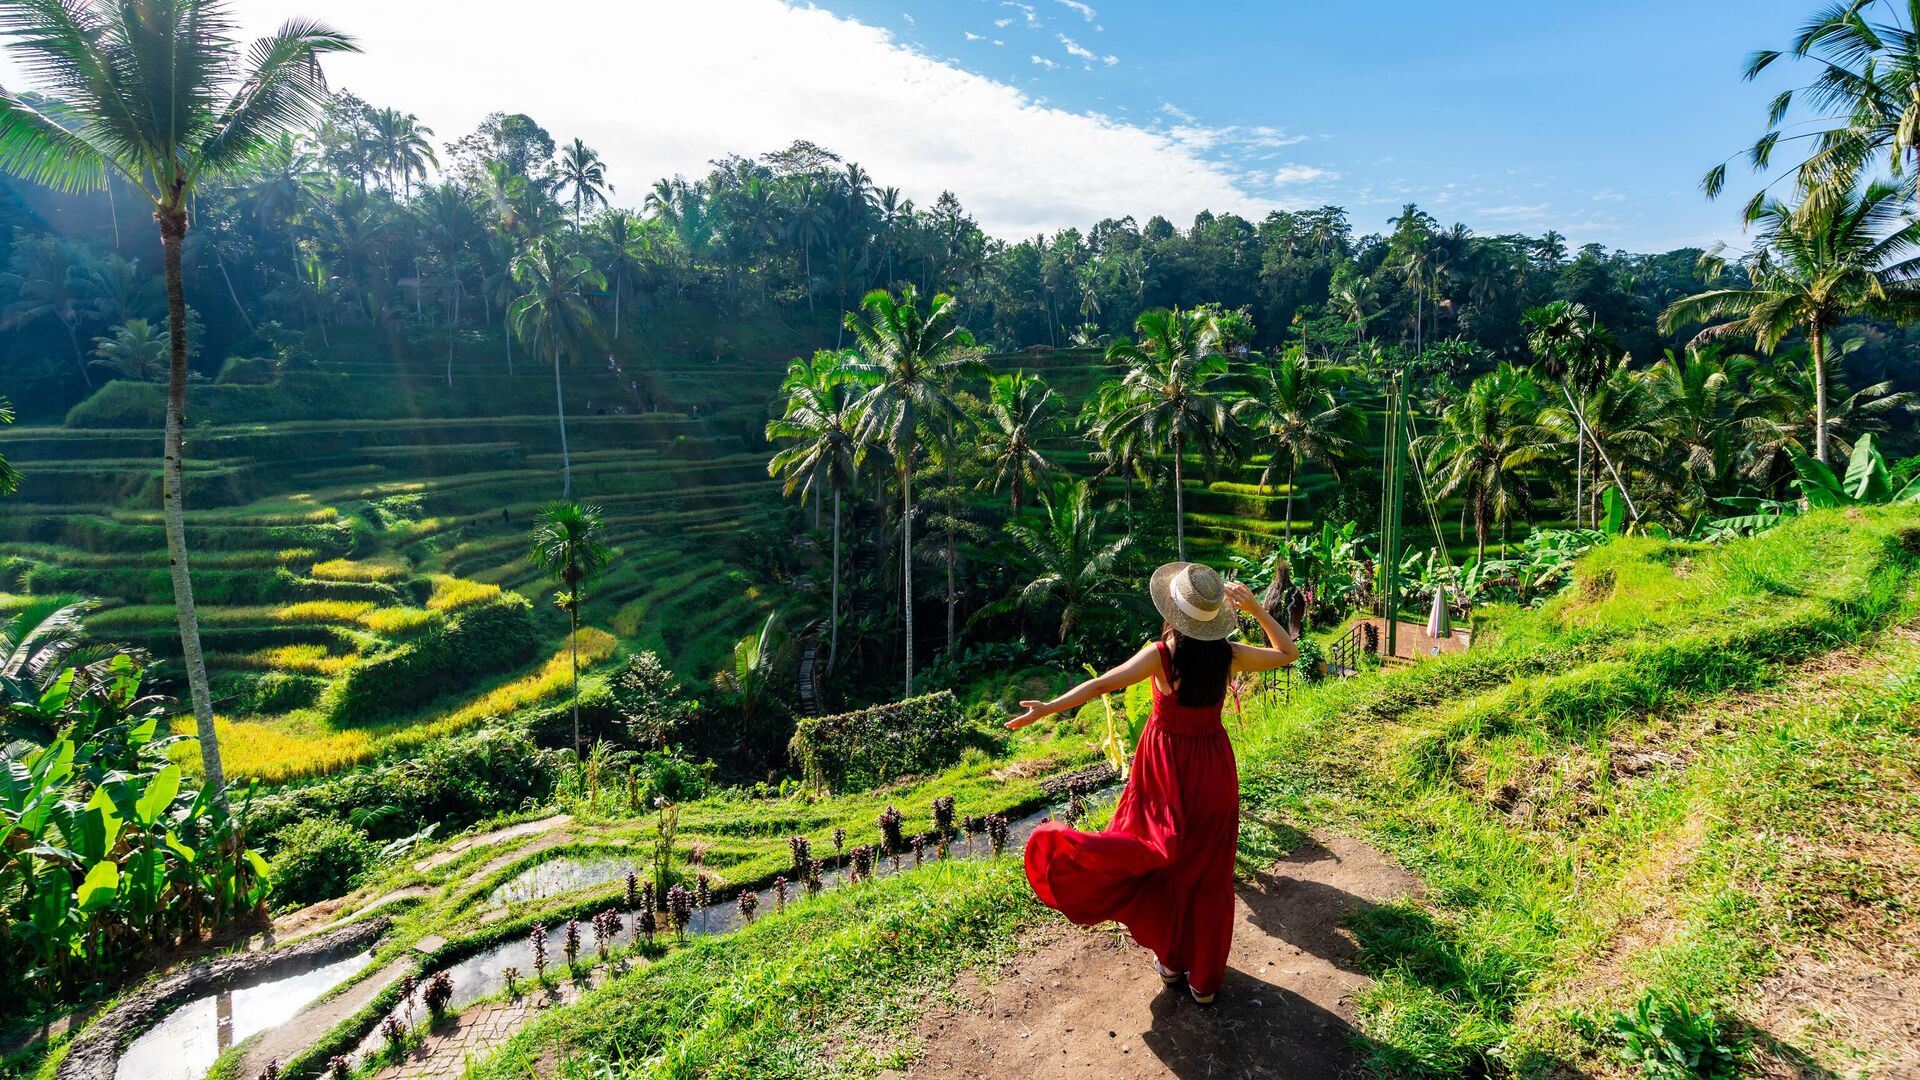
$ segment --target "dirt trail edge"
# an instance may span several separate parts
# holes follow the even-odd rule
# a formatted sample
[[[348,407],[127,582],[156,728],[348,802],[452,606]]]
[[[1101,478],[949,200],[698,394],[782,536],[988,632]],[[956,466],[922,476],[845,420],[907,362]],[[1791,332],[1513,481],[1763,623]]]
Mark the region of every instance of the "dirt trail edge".
[[[986,984],[970,975],[959,989],[971,1008],[934,1007],[923,1017],[916,1034],[925,1051],[911,1068],[888,1077],[1082,1077],[1117,1080],[1177,1077],[1183,1080],[1286,1077],[1327,1078],[1362,1075],[1348,999],[1368,981],[1353,968],[1354,945],[1339,924],[1349,912],[1419,892],[1419,881],[1364,843],[1341,837],[1316,837],[1239,890],[1230,970],[1216,1006],[1202,1011],[1180,989],[1164,990],[1145,952],[1114,925],[1084,931],[1057,920],[1027,940],[1019,955]]]

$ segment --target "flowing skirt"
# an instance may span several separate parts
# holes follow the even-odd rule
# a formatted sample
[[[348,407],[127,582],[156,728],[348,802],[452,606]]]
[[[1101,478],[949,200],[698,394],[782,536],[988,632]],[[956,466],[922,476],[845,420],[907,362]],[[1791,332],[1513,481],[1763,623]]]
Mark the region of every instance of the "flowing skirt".
[[[1143,732],[1131,774],[1107,831],[1084,833],[1055,822],[1042,825],[1030,838],[1025,851],[1025,870],[1037,897],[1081,926],[1117,920],[1168,969],[1186,973],[1196,994],[1216,993],[1225,972],[1234,918],[1233,870],[1237,841],[1239,803],[1237,772],[1229,738],[1217,724],[1203,735],[1167,732],[1156,717]]]

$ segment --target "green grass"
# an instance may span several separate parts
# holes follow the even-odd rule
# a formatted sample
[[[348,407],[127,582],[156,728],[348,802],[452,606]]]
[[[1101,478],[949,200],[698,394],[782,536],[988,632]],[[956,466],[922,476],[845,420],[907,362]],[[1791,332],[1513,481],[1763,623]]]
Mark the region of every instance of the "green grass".
[[[1919,902],[1897,860],[1849,859],[1818,838],[1835,829],[1865,849],[1871,836],[1915,833],[1915,671],[1920,653],[1912,634],[1886,632],[1916,615],[1913,572],[1920,557],[1920,517],[1886,510],[1857,518],[1820,514],[1758,539],[1714,549],[1640,541],[1614,542],[1582,561],[1573,589],[1538,611],[1495,614],[1473,652],[1422,664],[1413,673],[1342,682],[1260,710],[1240,760],[1248,805],[1289,821],[1354,830],[1382,845],[1427,881],[1426,899],[1379,908],[1352,925],[1374,985],[1358,1000],[1382,1071],[1453,1076],[1498,1062],[1524,1076],[1580,1065],[1609,1052],[1607,1020],[1650,988],[1711,1008],[1738,1011],[1756,984],[1794,951],[1834,948],[1828,924],[1895,925]]]

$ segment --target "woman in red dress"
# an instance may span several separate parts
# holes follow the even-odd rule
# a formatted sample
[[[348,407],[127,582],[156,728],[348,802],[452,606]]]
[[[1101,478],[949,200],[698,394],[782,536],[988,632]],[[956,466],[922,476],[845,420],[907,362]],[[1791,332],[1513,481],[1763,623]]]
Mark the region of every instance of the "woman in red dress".
[[[1225,582],[1210,567],[1172,562],[1153,573],[1150,592],[1166,624],[1161,637],[1121,665],[1049,701],[1022,701],[1025,711],[1006,725],[1016,729],[1151,678],[1154,711],[1142,734],[1129,777],[1107,831],[1085,834],[1058,823],[1043,824],[1029,839],[1025,856],[1026,874],[1039,899],[1082,926],[1112,920],[1125,924],[1136,941],[1154,953],[1156,971],[1169,987],[1185,979],[1196,1003],[1211,1004],[1224,976],[1234,923],[1233,878],[1239,807],[1237,768],[1220,714],[1232,674],[1268,671],[1291,663],[1299,656],[1292,640],[1242,584]],[[1238,627],[1235,608],[1256,618],[1266,634],[1267,648],[1226,640]]]

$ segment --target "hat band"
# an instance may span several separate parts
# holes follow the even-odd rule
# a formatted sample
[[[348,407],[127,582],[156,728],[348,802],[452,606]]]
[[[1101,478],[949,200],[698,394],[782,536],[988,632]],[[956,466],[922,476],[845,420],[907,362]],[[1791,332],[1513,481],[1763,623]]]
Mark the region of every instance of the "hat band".
[[[1171,599],[1177,608],[1189,617],[1201,622],[1212,622],[1219,614],[1221,609],[1218,605],[1209,610],[1198,607],[1182,595],[1181,583],[1175,582],[1168,592]]]

